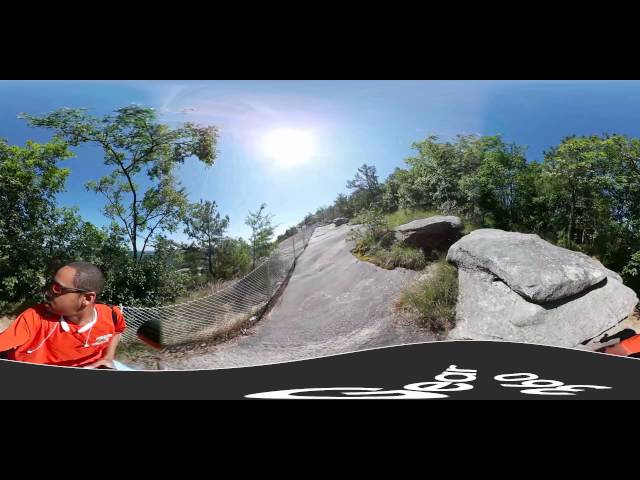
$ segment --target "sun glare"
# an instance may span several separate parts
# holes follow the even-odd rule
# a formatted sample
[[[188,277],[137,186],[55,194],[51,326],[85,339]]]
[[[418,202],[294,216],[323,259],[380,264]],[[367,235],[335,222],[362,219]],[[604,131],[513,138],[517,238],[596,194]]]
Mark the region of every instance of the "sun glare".
[[[304,130],[288,129],[277,129],[266,134],[263,140],[263,150],[266,155],[277,163],[283,166],[290,166],[302,164],[308,162],[314,154],[315,148],[314,136],[309,132]]]

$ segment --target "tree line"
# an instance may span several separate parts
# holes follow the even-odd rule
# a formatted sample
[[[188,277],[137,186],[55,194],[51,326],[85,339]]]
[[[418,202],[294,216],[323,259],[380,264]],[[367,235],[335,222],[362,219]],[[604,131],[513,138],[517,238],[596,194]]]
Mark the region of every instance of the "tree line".
[[[364,164],[346,185],[349,194],[339,194],[332,205],[322,207],[305,217],[304,223],[327,222],[338,216],[353,217],[364,213],[382,215],[402,210],[423,210],[458,215],[478,226],[537,234],[556,245],[582,252],[598,259],[607,267],[621,274],[626,284],[640,293],[640,139],[616,134],[569,136],[543,153],[541,161],[527,161],[525,146],[506,142],[499,136],[458,135],[454,140],[444,141],[433,135],[412,144],[414,154],[405,160],[405,168],[398,167],[383,181],[379,180],[375,166]]]
[[[189,202],[186,190],[177,179],[176,170],[188,158],[196,158],[209,167],[216,162],[219,132],[216,127],[188,123],[172,128],[159,122],[154,109],[131,104],[103,117],[92,116],[84,109],[63,108],[42,116],[20,114],[32,127],[51,129],[53,138],[47,143],[27,142],[25,146],[10,145],[6,140],[0,139],[0,313],[16,311],[41,300],[41,289],[60,265],[73,260],[92,261],[104,271],[107,280],[101,301],[118,304],[149,306],[166,304],[215,279],[229,279],[245,274],[274,248],[273,236],[275,227],[263,203],[256,212],[249,212],[245,222],[251,229],[250,241],[225,235],[230,220],[228,215],[221,215],[215,201],[203,200],[193,203]],[[62,166],[64,160],[73,156],[71,149],[82,144],[97,145],[102,151],[104,164],[111,168],[108,174],[85,185],[86,189],[102,196],[105,201],[103,213],[110,223],[102,229],[81,218],[76,207],[59,207],[55,196],[64,190],[71,170]],[[182,244],[169,239],[169,235],[180,229],[190,238],[190,243]]]
[[[9,312],[39,300],[41,289],[60,264],[79,259],[94,262],[104,271],[107,281],[102,301],[145,306],[168,304],[212,280],[243,276],[274,249],[275,244],[295,234],[304,225],[330,222],[338,216],[376,218],[399,211],[431,211],[458,215],[477,226],[535,233],[555,244],[598,258],[605,266],[620,273],[626,283],[640,293],[640,139],[614,134],[567,137],[544,153],[541,161],[527,161],[525,147],[496,136],[460,135],[446,142],[433,135],[411,145],[415,153],[381,182],[375,166],[363,164],[331,205],[320,208],[273,240],[275,227],[264,203],[246,216],[245,223],[252,230],[248,240],[226,236],[230,218],[221,214],[215,201],[201,200],[192,204],[175,171],[189,157],[211,167],[217,159],[218,128],[187,123],[172,128],[159,122],[155,110],[131,104],[103,117],[91,116],[86,110],[64,108],[42,116],[20,115],[33,127],[50,129],[54,135],[48,143],[27,142],[24,146],[11,145],[0,138],[0,312]],[[80,144],[97,145],[103,153],[103,163],[111,168],[108,174],[84,185],[105,200],[104,214],[110,223],[101,229],[80,217],[77,208],[57,206],[56,195],[64,190],[71,171],[62,164]],[[191,243],[179,244],[168,237],[182,228]]]

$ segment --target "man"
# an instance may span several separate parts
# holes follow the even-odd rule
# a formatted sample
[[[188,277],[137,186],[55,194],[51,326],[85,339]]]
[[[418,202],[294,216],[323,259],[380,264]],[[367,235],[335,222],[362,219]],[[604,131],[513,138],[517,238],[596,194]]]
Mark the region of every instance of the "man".
[[[7,358],[19,361],[42,364],[91,368],[114,368],[115,352],[121,335],[126,327],[123,315],[118,308],[96,303],[97,298],[104,286],[104,278],[101,271],[89,262],[73,262],[59,269],[45,291],[46,302],[25,310],[4,332],[0,333],[0,352],[8,351]],[[116,315],[114,323],[113,311]]]

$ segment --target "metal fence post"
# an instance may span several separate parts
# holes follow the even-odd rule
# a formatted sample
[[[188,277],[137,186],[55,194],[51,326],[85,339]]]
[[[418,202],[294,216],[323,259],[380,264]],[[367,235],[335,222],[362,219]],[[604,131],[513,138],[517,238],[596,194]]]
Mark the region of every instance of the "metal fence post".
[[[269,294],[271,294],[271,283],[269,265],[273,256],[272,256],[266,260],[266,273],[267,291]]]

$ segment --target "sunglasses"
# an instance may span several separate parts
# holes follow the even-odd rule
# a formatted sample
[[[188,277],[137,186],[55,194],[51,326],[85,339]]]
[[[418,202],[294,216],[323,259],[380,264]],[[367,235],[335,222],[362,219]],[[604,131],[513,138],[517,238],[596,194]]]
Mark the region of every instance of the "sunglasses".
[[[53,296],[59,296],[68,293],[84,293],[92,291],[92,290],[74,288],[66,287],[62,285],[56,281],[52,281],[44,290],[44,294],[47,299],[49,299]]]

